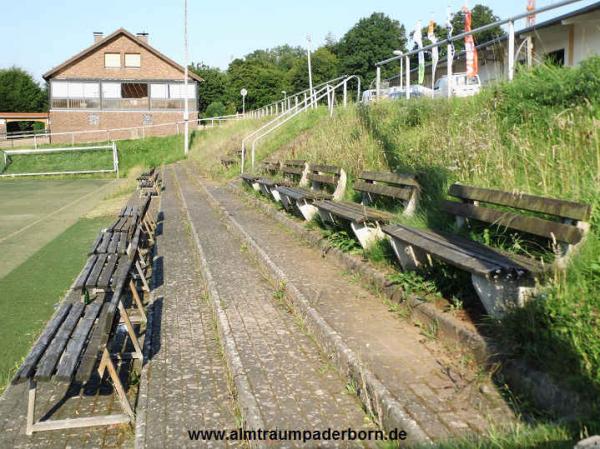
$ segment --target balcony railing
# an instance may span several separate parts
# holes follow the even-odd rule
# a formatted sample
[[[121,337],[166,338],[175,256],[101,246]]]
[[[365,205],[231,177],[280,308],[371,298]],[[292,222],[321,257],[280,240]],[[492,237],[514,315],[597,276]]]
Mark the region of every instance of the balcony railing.
[[[98,99],[51,98],[51,109],[89,109],[115,111],[156,110],[172,110],[184,111],[184,99],[160,99],[138,98],[102,99],[102,102]],[[189,99],[189,111],[196,111],[196,99]]]

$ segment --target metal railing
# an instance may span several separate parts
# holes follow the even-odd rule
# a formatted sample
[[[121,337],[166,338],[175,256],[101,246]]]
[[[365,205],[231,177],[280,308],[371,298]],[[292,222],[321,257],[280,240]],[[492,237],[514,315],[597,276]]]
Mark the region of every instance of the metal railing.
[[[242,174],[245,168],[246,148],[246,142],[253,137],[251,149],[251,166],[253,171],[255,167],[256,144],[262,139],[301,113],[318,105],[318,102],[326,97],[329,114],[332,116],[336,101],[335,91],[341,88],[343,89],[343,106],[347,106],[348,83],[353,80],[358,81],[358,89],[357,98],[360,99],[360,94],[361,82],[359,77],[355,75],[342,77],[342,81],[335,85],[324,83],[320,89],[313,89],[313,95],[308,95],[296,105],[251,133],[242,140],[241,168]],[[341,78],[337,78],[331,81],[337,81]]]
[[[376,64],[376,97],[379,98],[381,83],[381,67],[391,62],[404,59],[406,78],[405,95],[408,100],[410,97],[410,56],[417,55],[421,52],[426,52],[434,48],[446,45],[448,50],[448,55],[452,50],[452,42],[463,39],[467,36],[472,35],[503,25],[508,25],[508,80],[512,81],[514,74],[516,53],[515,55],[515,30],[514,25],[515,21],[525,18],[529,16],[536,15],[561,7],[580,2],[583,0],[564,0],[537,9],[533,11],[529,11],[479,27],[470,31],[461,33],[456,35],[417,49],[405,52],[401,52],[400,54],[381,61]],[[447,74],[449,83],[452,75],[452,64],[447,63]],[[451,89],[448,87],[448,95],[451,96]]]

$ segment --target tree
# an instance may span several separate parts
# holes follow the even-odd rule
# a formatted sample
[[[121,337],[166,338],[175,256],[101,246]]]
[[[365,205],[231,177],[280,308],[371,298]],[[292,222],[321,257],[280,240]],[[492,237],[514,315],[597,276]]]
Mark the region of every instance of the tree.
[[[0,69],[0,111],[7,112],[39,112],[48,110],[47,89],[40,87],[30,74],[21,68],[14,67],[7,69]]]
[[[221,102],[222,105],[226,100],[225,96],[226,96],[228,81],[227,73],[224,72],[218,68],[211,67],[203,63],[192,64],[189,69],[204,79],[204,82],[200,83],[200,89],[198,105],[199,110],[201,113],[206,111],[208,106],[215,102]]]
[[[379,61],[392,56],[395,50],[405,50],[406,44],[405,28],[397,21],[390,18],[382,13],[373,13],[370,17],[362,19],[342,37],[336,48],[336,53],[341,65],[342,72],[349,75],[359,75],[366,83],[375,77],[375,64]],[[390,75],[395,69],[391,67],[386,67],[384,76]]]
[[[337,77],[339,72],[339,64],[337,56],[325,47],[321,47],[312,53],[311,58],[311,62],[313,78],[313,82],[315,86],[329,80]],[[289,85],[292,87],[290,92],[298,92],[309,88],[308,73],[308,65],[307,56],[297,60],[288,75]]]
[[[215,101],[217,102],[211,102],[206,109],[204,116],[207,117],[218,117],[226,115],[226,109],[225,105],[221,102],[219,101]]]

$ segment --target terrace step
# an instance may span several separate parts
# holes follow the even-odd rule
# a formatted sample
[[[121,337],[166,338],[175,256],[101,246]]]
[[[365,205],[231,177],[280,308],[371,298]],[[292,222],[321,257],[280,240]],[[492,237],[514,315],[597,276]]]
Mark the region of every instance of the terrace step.
[[[296,319],[283,303],[282,290],[268,281],[261,269],[249,255],[243,242],[230,232],[218,211],[214,209],[181,166],[177,166],[167,175],[168,189],[179,189],[192,225],[192,232],[202,261],[204,277],[207,281],[210,300],[214,302],[223,346],[230,366],[234,366],[232,374],[237,387],[240,408],[247,419],[248,429],[257,424],[266,429],[304,429],[315,430],[352,428],[356,430],[377,428],[367,418],[358,399],[348,392],[346,383],[337,373]],[[362,447],[362,443],[345,441],[341,447]],[[276,447],[300,447],[302,442],[289,442]],[[167,196],[162,201],[174,201]]]
[[[327,350],[342,372],[355,381],[366,407],[370,409],[387,430],[407,423],[422,440],[435,440],[468,433],[482,433],[500,425],[514,422],[515,415],[489,380],[475,381],[475,370],[462,370],[458,362],[459,355],[446,349],[440,342],[428,338],[408,320],[403,320],[393,313],[386,304],[368,290],[345,276],[343,267],[322,257],[318,250],[308,247],[285,228],[223,187],[211,183],[194,174],[187,179],[191,186],[194,181],[212,198],[214,207],[221,208],[231,225],[244,235],[248,245],[274,277],[285,280],[288,291],[294,292],[292,302],[297,310],[314,321],[308,325],[321,346]]]

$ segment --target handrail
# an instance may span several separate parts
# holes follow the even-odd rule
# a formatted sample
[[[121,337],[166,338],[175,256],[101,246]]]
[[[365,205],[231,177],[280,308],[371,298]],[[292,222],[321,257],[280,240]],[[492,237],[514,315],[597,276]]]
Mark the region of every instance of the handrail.
[[[320,90],[326,92],[319,96],[317,92],[314,97],[309,103],[307,100],[306,104],[291,115],[275,125],[275,126],[255,138],[252,143],[251,155],[252,165],[252,169],[254,169],[255,161],[255,155],[256,143],[261,139],[278,128],[309,108],[318,103],[318,101],[327,96],[329,97],[332,93],[340,87],[346,85],[348,80],[352,77],[346,77],[343,81],[339,83],[332,88],[329,84]]]

